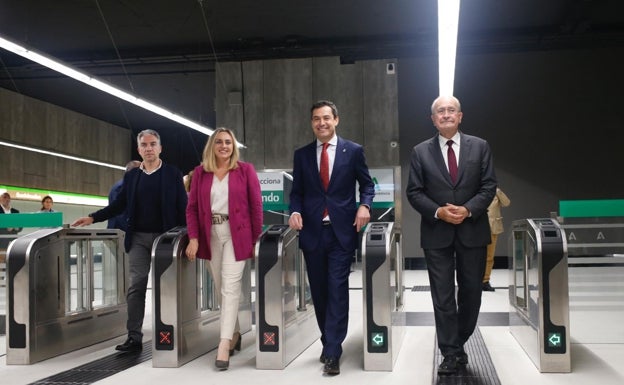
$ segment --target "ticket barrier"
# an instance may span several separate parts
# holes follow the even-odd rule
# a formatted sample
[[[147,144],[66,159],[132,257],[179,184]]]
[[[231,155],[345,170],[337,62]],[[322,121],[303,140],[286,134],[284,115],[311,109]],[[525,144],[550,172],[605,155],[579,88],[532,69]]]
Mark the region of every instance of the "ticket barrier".
[[[39,230],[18,238],[11,243],[7,252],[7,311],[6,364],[31,364],[116,337],[126,334],[127,309],[125,295],[127,284],[127,257],[124,251],[124,233],[118,230],[90,230],[59,227]]]
[[[177,227],[161,235],[155,240],[152,251],[152,276],[153,294],[152,311],[154,335],[152,342],[152,367],[178,367],[216,348],[220,340],[220,313],[218,299],[208,267],[208,261],[200,259],[189,261],[184,254],[188,243],[188,235],[185,227]],[[241,335],[251,330],[251,266],[247,262],[242,280],[242,289],[238,316]]]
[[[271,225],[261,236],[256,246],[256,316],[257,320],[256,369],[283,369],[320,337],[313,306],[303,257],[299,249],[297,232],[286,225]]]
[[[540,372],[571,372],[570,343],[567,245],[565,231],[555,219],[545,219],[524,219],[514,221],[510,239],[510,248],[512,259],[510,266],[510,305],[509,321],[511,333],[529,356]]]
[[[404,261],[401,250],[400,233],[394,222],[375,222],[369,224],[363,235],[362,246],[362,268],[364,312],[364,370],[375,371],[392,371],[400,350],[405,335],[406,315],[403,311],[403,271]]]

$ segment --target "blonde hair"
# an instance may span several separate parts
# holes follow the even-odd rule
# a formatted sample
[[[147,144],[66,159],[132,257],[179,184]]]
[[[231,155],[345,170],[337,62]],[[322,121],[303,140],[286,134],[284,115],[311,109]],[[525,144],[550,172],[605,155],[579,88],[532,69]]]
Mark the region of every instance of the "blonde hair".
[[[202,163],[203,169],[207,172],[212,172],[217,170],[216,157],[214,150],[214,144],[218,133],[225,132],[232,138],[233,144],[233,151],[229,161],[228,170],[232,170],[237,168],[240,155],[237,143],[238,143],[232,130],[221,127],[214,130],[207,143],[203,151],[202,158]]]
[[[183,182],[185,189],[187,193],[190,192],[191,186],[192,177],[193,173],[193,170],[191,170],[190,172],[183,177]]]

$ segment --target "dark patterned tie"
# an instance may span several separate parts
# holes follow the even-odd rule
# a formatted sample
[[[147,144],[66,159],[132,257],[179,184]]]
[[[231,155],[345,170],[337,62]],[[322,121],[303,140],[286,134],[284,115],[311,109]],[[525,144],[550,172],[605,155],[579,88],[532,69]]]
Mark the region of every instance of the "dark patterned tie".
[[[457,180],[457,176],[458,170],[457,165],[457,161],[454,150],[453,150],[452,146],[454,142],[452,140],[448,140],[446,144],[447,144],[448,148],[447,155],[448,161],[448,165],[449,173],[452,181],[454,185],[455,184]]]

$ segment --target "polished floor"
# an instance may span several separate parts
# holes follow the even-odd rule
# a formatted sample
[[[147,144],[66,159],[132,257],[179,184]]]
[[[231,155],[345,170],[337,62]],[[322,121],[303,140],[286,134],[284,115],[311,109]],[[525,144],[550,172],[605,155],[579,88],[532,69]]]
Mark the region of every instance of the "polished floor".
[[[351,299],[349,332],[345,342],[340,375],[335,377],[322,376],[322,366],[318,361],[320,342],[316,342],[283,370],[255,370],[254,330],[243,336],[242,351],[231,358],[230,370],[218,373],[214,368],[215,350],[178,368],[153,368],[150,359],[97,382],[102,385],[107,384],[159,385],[164,384],[209,384],[222,385],[251,383],[261,385],[337,383],[356,384],[482,384],[479,379],[457,380],[436,377],[434,369],[436,353],[431,300],[426,271],[405,271],[405,310],[409,315],[404,341],[393,372],[363,371],[362,334],[362,281],[358,267],[351,276]],[[484,293],[479,326],[480,335],[494,368],[498,383],[505,385],[545,384],[554,385],[584,385],[588,384],[617,385],[624,384],[624,273],[624,267],[570,269],[570,304],[572,373],[541,374],[510,332],[504,313],[509,311],[507,270],[494,270],[492,282],[497,291]],[[10,385],[30,384],[64,371],[114,354],[113,346],[123,341],[121,337],[31,365],[5,365],[6,337],[0,335],[0,383]],[[147,339],[151,334],[151,320],[148,312],[145,327]]]

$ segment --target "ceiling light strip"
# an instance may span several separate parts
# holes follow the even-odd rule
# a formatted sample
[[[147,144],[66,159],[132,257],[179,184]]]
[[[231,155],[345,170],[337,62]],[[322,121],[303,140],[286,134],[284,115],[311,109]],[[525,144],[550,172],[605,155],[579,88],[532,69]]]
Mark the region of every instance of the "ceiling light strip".
[[[100,166],[107,167],[120,170],[125,170],[125,166],[121,166],[103,162],[88,159],[46,150],[36,148],[17,144],[9,142],[4,141],[0,141],[0,145],[43,154],[59,157],[76,161]]]
[[[137,97],[114,86],[86,74],[56,60],[12,42],[0,36],[0,47],[65,75],[121,99],[183,125],[209,136],[213,133],[213,130],[200,124],[183,117],[141,98]],[[238,143],[239,147],[246,147],[242,144]]]
[[[456,57],[460,4],[460,0],[438,0],[438,34],[439,66],[439,95],[452,96],[454,89],[454,77]]]

